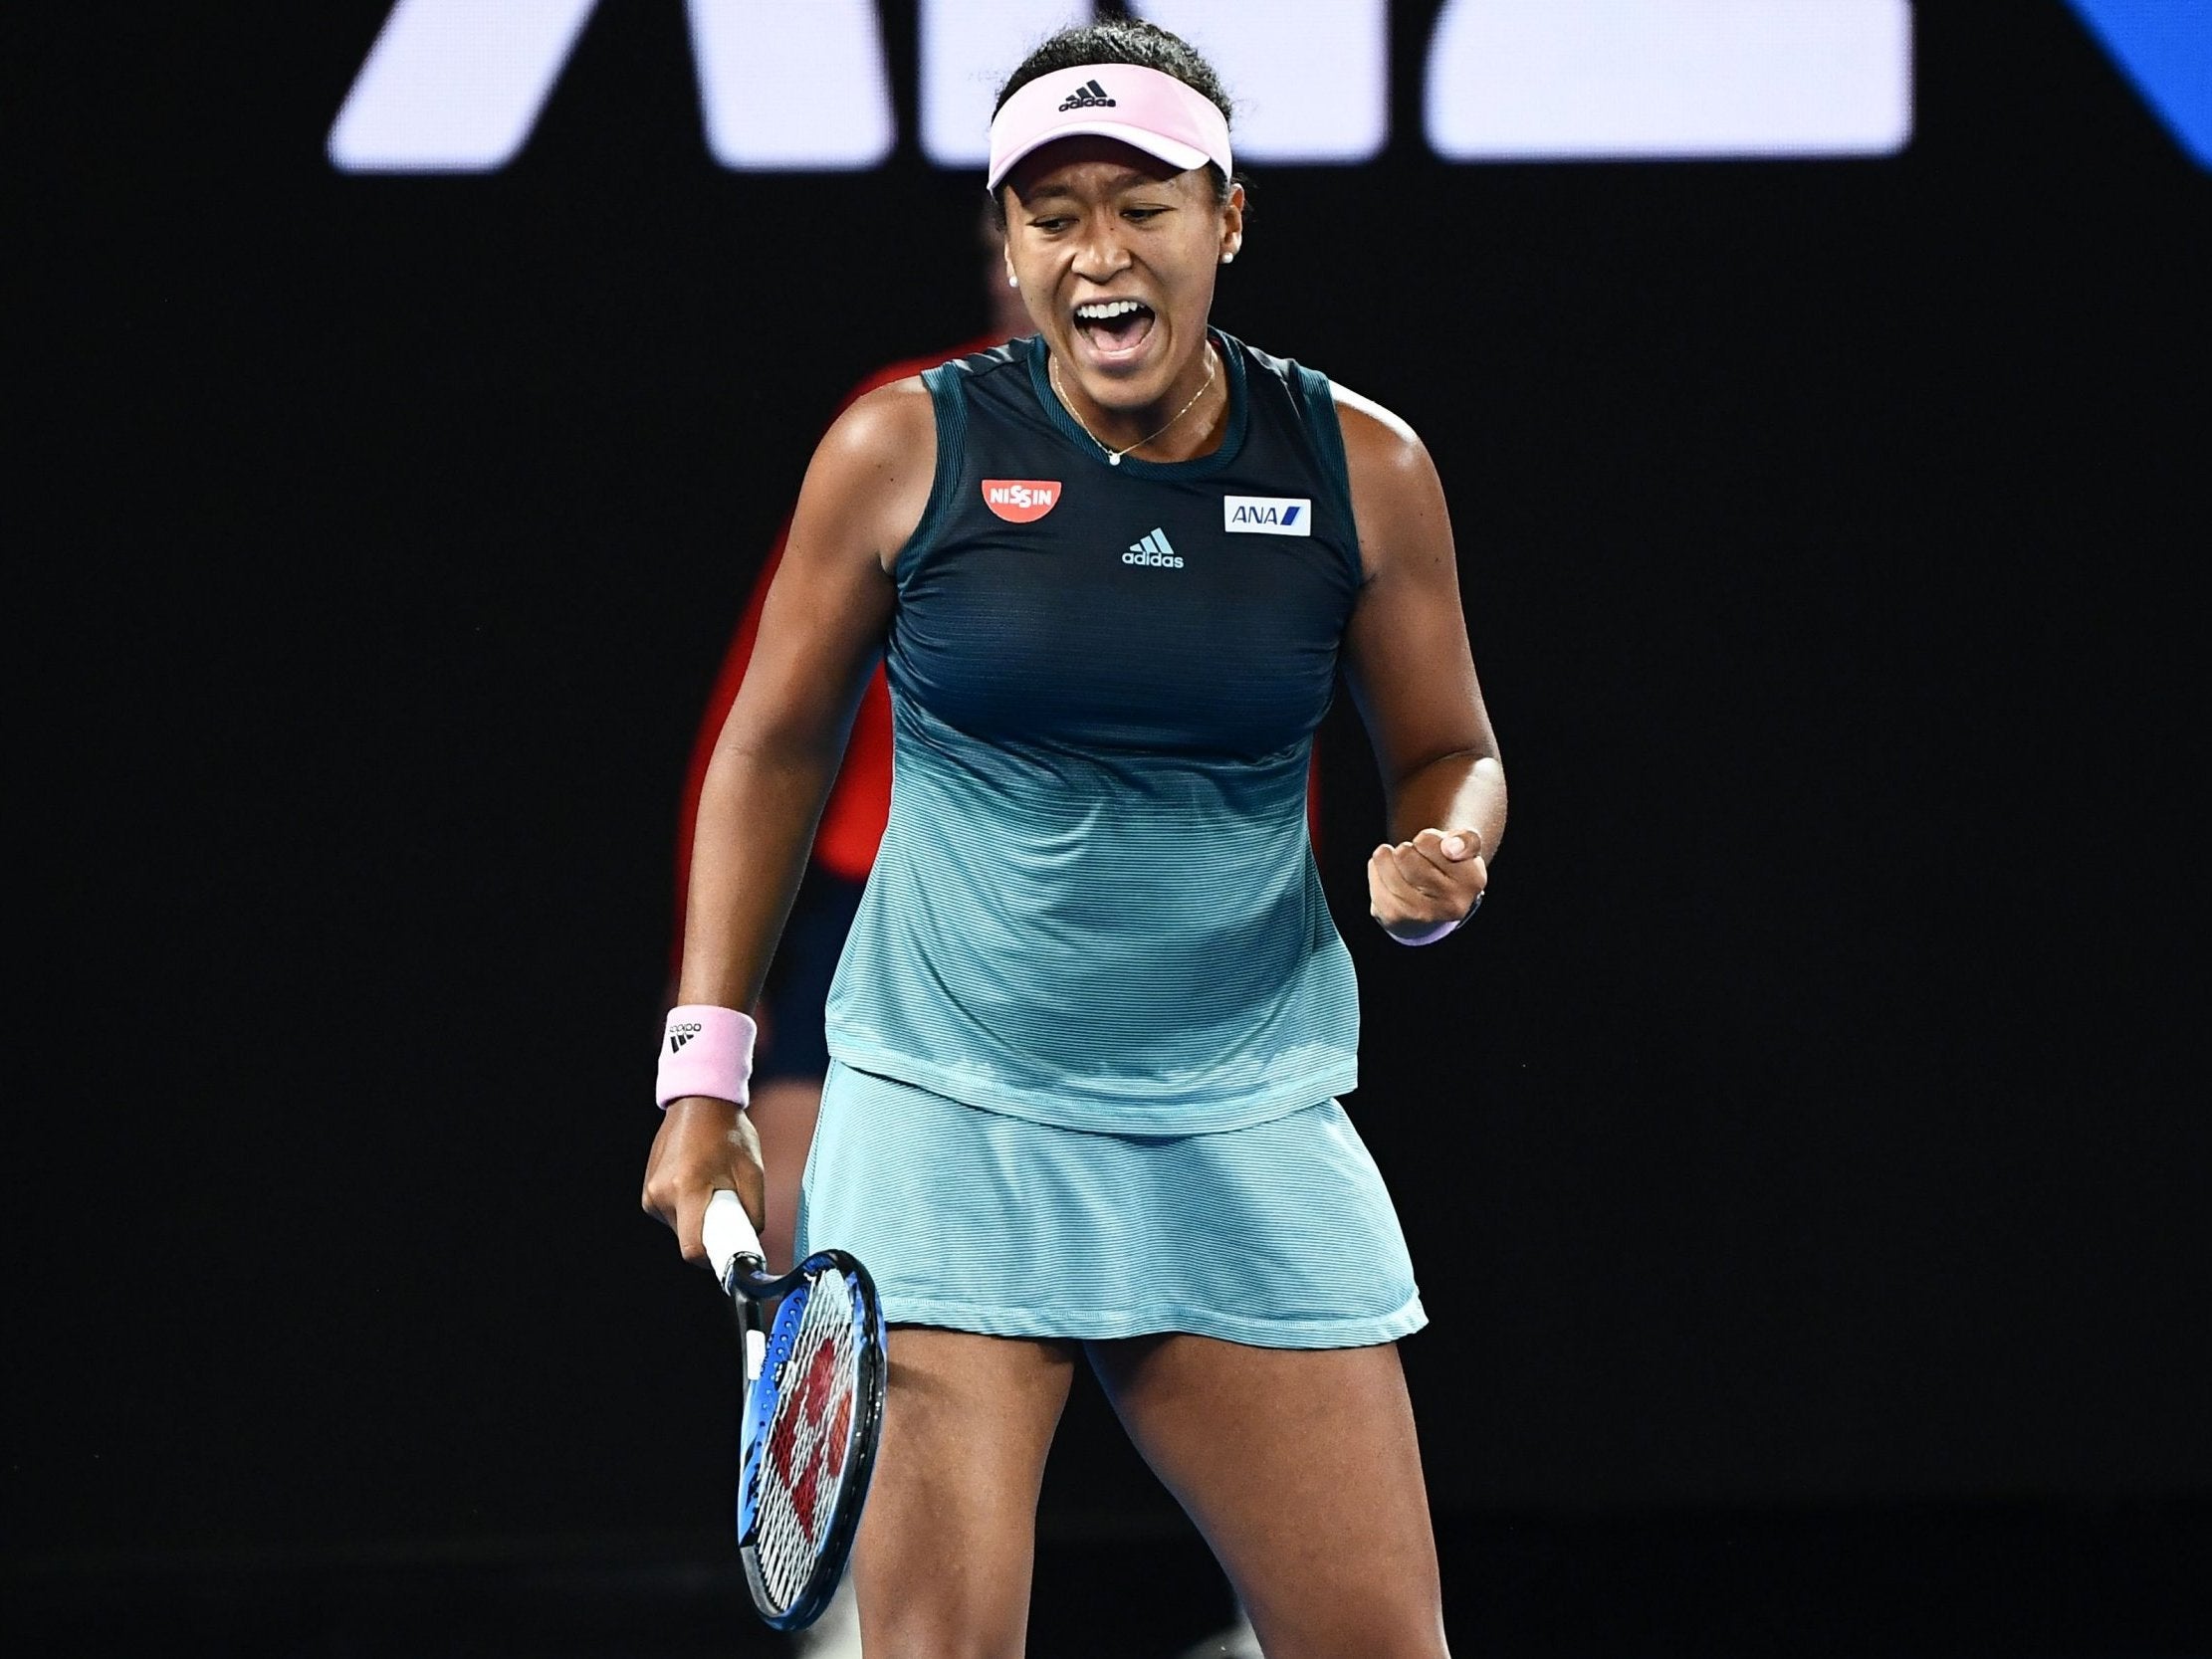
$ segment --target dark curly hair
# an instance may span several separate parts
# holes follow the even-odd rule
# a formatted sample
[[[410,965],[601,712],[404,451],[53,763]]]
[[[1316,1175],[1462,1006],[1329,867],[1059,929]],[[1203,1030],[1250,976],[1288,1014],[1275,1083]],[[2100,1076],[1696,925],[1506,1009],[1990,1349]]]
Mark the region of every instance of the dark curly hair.
[[[1233,104],[1213,66],[1183,38],[1150,22],[1124,18],[1104,18],[1089,24],[1070,27],[1049,37],[1029,53],[998,90],[994,113],[1024,86],[1042,76],[1062,70],[1093,64],[1124,64],[1151,69],[1171,76],[1202,94],[1220,109],[1225,120],[1233,121]],[[1226,204],[1232,180],[1211,161],[1207,163],[1217,203]],[[995,206],[1002,206],[1002,197],[994,192]]]

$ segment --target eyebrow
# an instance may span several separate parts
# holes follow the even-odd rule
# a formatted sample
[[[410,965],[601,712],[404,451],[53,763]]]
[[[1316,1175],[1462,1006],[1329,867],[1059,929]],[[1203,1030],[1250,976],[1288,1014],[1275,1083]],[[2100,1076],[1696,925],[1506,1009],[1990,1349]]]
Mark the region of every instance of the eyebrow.
[[[1160,182],[1141,170],[1130,168],[1114,179],[1109,186],[1110,191],[1116,193],[1135,187],[1156,185]],[[1043,184],[1033,190],[1024,199],[1024,204],[1048,198],[1072,198],[1077,193],[1067,185]]]

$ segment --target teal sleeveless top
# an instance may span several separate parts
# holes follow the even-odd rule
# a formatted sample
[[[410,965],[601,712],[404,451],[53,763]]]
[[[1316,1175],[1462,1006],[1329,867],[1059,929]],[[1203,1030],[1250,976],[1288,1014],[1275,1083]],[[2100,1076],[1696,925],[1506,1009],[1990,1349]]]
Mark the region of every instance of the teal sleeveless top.
[[[1108,462],[1050,391],[1042,341],[1023,339],[929,371],[939,453],[929,505],[895,566],[896,600],[885,649],[895,728],[889,825],[827,998],[826,1045],[836,1060],[973,1106],[1066,1128],[1166,1135],[1239,1129],[1355,1088],[1359,1011],[1352,962],[1326,909],[1308,837],[1305,801],[1312,736],[1332,697],[1340,643],[1361,579],[1341,433],[1325,377],[1214,333],[1230,392],[1225,438],[1216,453],[1184,463]]]

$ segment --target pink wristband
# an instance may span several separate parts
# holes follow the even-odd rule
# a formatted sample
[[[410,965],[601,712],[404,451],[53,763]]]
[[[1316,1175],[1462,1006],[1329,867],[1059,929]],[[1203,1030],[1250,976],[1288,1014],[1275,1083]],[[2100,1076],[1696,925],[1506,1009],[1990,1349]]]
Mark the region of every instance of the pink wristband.
[[[714,1005],[680,1005],[669,1012],[659,1054],[656,1101],[663,1110],[674,1100],[695,1095],[728,1101],[743,1108],[749,1101],[748,1087],[757,1030],[755,1021],[744,1013]]]
[[[1478,894],[1473,904],[1465,915],[1455,921],[1438,924],[1421,933],[1408,937],[1393,933],[1389,935],[1399,943],[1410,946],[1422,946],[1437,942],[1452,933],[1466,924],[1481,907],[1483,895]]]

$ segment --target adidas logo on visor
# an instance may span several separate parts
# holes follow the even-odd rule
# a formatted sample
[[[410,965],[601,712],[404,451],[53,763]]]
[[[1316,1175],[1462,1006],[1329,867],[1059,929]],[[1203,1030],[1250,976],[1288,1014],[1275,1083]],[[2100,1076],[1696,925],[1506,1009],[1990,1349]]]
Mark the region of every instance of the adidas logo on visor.
[[[1083,107],[1115,107],[1117,101],[1108,95],[1098,81],[1094,79],[1077,89],[1056,107],[1062,112]]]

